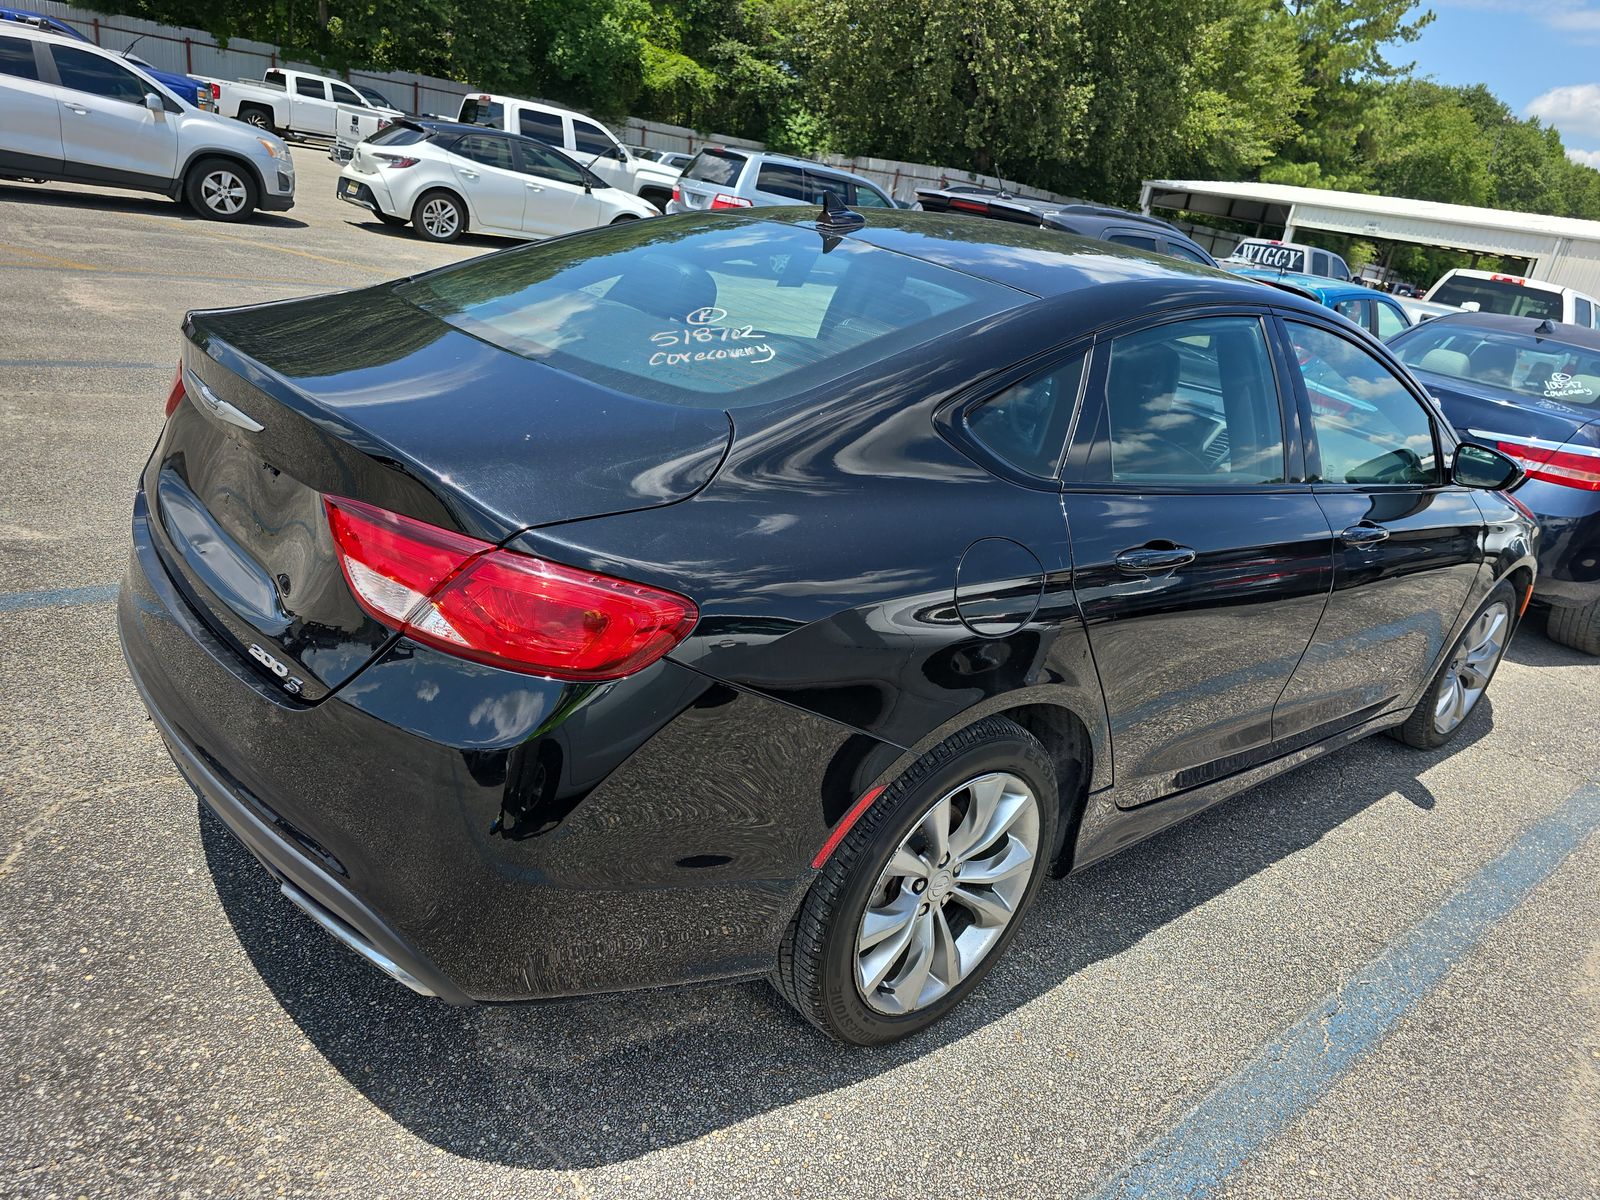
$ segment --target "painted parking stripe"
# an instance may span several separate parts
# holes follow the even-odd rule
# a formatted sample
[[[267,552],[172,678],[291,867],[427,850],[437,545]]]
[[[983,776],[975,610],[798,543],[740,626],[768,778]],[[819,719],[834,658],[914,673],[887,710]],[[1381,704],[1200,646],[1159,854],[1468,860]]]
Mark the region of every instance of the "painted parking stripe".
[[[172,363],[162,363],[135,361],[63,360],[39,359],[0,359],[0,368],[50,368],[75,369],[172,369]]]
[[[1096,1189],[1091,1200],[1169,1197],[1201,1198],[1212,1195],[1238,1167],[1316,1103],[1348,1071],[1380,1044],[1396,1023],[1433,991],[1448,973],[1600,826],[1600,785],[1589,784],[1574,794],[1562,807],[1527,830],[1507,850],[1453,892],[1444,903],[1211,1092],[1174,1127],[1139,1150],[1131,1162]]]
[[[109,601],[115,599],[118,591],[117,585],[100,585],[83,587],[0,594],[0,613],[16,612],[42,608],[60,607]]]

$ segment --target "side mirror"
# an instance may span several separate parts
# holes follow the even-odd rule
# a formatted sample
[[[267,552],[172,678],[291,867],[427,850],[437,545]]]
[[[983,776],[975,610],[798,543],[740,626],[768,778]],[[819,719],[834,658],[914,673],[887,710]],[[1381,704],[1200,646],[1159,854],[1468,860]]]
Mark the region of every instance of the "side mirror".
[[[1484,490],[1503,491],[1512,489],[1523,481],[1525,474],[1521,466],[1513,459],[1497,450],[1471,442],[1463,442],[1457,447],[1452,464],[1452,479],[1457,485]]]
[[[165,105],[161,97],[155,93],[145,93],[143,102],[146,108],[152,112],[161,113],[165,113]]]
[[[619,144],[613,146],[610,155],[616,161],[625,163],[629,161],[629,155],[627,150]]]

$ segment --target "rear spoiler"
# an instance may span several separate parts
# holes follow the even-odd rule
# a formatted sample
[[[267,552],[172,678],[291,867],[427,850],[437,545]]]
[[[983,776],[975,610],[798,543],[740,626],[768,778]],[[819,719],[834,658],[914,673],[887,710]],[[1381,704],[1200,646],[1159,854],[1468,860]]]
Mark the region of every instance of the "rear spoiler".
[[[1038,227],[1042,225],[1041,215],[1027,206],[1005,196],[974,193],[953,193],[940,189],[916,189],[915,194],[925,211],[964,213]]]

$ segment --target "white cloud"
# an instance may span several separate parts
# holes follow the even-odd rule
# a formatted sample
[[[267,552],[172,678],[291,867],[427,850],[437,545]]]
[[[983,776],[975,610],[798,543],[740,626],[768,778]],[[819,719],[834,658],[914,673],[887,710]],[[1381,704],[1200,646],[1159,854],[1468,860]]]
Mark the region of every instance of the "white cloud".
[[[1582,150],[1571,148],[1566,150],[1567,158],[1578,164],[1600,169],[1600,150]]]
[[[1600,137],[1600,84],[1591,83],[1556,87],[1534,98],[1525,108],[1526,115],[1537,117],[1568,135],[1585,134]]]

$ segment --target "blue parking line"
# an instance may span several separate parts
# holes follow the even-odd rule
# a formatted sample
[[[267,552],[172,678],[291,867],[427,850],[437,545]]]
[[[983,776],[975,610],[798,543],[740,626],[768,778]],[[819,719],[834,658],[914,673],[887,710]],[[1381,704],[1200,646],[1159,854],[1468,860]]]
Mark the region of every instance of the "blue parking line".
[[[1316,1103],[1336,1081],[1381,1043],[1392,1028],[1583,842],[1600,827],[1600,786],[1589,784],[1524,833],[1498,857],[1454,891],[1444,903],[1210,1093],[1176,1125],[1141,1149],[1131,1162],[1093,1191],[1092,1200],[1211,1196],[1238,1167]]]
[[[0,594],[0,613],[16,612],[42,608],[61,607],[114,600],[118,591],[117,585],[98,585],[85,587],[9,593]]]
[[[0,359],[0,368],[51,368],[76,369],[171,369],[173,364],[138,361],[66,360],[32,359]]]

